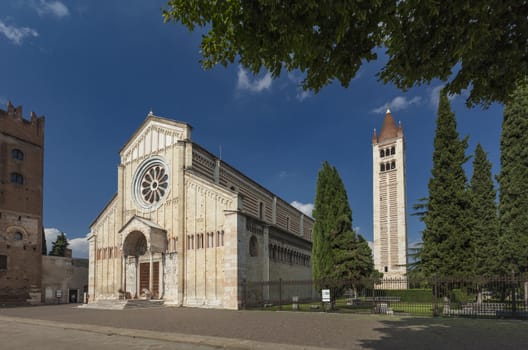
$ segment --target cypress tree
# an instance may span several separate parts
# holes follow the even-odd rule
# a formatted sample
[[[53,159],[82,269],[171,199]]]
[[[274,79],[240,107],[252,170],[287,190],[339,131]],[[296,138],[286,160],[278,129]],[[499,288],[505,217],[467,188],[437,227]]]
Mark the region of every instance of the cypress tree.
[[[373,268],[372,254],[367,242],[362,238],[357,238],[352,226],[352,213],[344,185],[335,167],[331,166],[325,161],[322,168],[319,172],[313,214],[315,221],[313,232],[313,252],[312,256],[313,268],[313,275],[315,280],[328,279],[338,280],[355,279],[372,274]]]
[[[332,172],[332,167],[325,161],[318,175],[313,214],[315,221],[312,234],[312,258],[313,276],[316,281],[329,276],[332,272],[333,258],[331,254],[330,242],[328,238],[329,232],[333,230],[334,212],[331,206],[333,199],[332,195],[334,191],[332,181],[333,177]]]
[[[51,256],[55,256],[64,257],[65,255],[66,250],[69,244],[66,237],[64,233],[60,232],[62,233],[57,237],[56,241],[52,243],[52,248],[49,254]]]
[[[463,165],[467,160],[465,153],[467,146],[467,138],[460,140],[456,127],[456,118],[450,107],[446,92],[442,91],[440,95],[434,144],[432,175],[428,185],[429,193],[426,211],[423,218],[426,227],[422,233],[423,243],[420,259],[424,273],[429,276],[434,274],[441,276],[463,275],[469,271],[472,265],[468,258],[467,252],[469,245],[466,216],[469,202],[466,196],[466,176],[463,169]]]
[[[500,189],[499,201],[500,247],[502,273],[523,272],[528,272],[528,133],[528,84],[526,80],[519,83],[517,88],[505,106],[501,138],[501,172],[498,178]]]
[[[491,171],[492,164],[488,161],[486,153],[479,143],[476,147],[473,165],[473,174],[470,183],[470,204],[469,213],[471,240],[471,248],[474,263],[473,272],[476,277],[481,275],[490,276],[498,273],[497,254],[497,249],[499,241],[498,230],[498,223],[496,199],[496,192],[493,181]]]

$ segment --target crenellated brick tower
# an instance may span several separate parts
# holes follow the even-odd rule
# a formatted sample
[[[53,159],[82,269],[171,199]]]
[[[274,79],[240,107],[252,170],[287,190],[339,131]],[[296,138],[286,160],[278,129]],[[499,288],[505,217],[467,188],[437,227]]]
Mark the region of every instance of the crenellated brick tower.
[[[14,107],[9,101],[6,112],[0,108],[0,304],[20,304],[28,302],[34,304],[41,303],[42,240],[43,190],[44,123],[44,117],[37,117],[32,111],[30,120],[24,119],[22,115],[22,106]]]

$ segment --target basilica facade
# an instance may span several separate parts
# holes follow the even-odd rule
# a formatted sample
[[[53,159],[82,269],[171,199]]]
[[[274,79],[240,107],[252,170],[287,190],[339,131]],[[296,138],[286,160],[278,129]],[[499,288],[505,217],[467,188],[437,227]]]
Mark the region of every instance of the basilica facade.
[[[192,128],[189,124],[155,116],[151,112],[144,122],[120,151],[120,162],[117,173],[117,192],[91,225],[89,265],[89,302],[127,298],[143,298],[162,299],[166,304],[239,309],[245,296],[243,287],[246,283],[276,280],[311,280],[311,236],[313,220],[193,141],[191,137]],[[269,300],[274,297],[263,287],[255,298]]]

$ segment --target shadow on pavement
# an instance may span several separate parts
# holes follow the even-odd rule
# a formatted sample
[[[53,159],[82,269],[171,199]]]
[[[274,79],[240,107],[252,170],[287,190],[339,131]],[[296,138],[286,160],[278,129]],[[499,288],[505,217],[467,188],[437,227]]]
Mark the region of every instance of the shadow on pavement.
[[[528,347],[528,324],[524,321],[498,320],[470,319],[417,318],[403,318],[392,320],[380,320],[383,327],[375,328],[379,335],[378,339],[359,339],[357,344],[366,349],[429,349],[433,350],[448,349],[476,349],[480,350],[511,349],[522,349]]]

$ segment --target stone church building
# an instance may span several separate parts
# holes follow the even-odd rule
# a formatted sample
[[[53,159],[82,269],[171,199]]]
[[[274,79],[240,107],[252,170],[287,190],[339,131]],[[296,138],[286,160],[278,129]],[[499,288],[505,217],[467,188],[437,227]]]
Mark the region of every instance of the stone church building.
[[[165,304],[236,309],[243,303],[243,283],[276,280],[311,280],[311,236],[313,220],[296,209],[283,200],[194,142],[191,137],[192,128],[189,124],[155,116],[150,112],[145,121],[120,151],[120,162],[117,173],[117,192],[91,225],[89,265],[89,302],[127,298],[144,298],[163,299]],[[268,300],[274,297],[263,287],[258,298]]]

